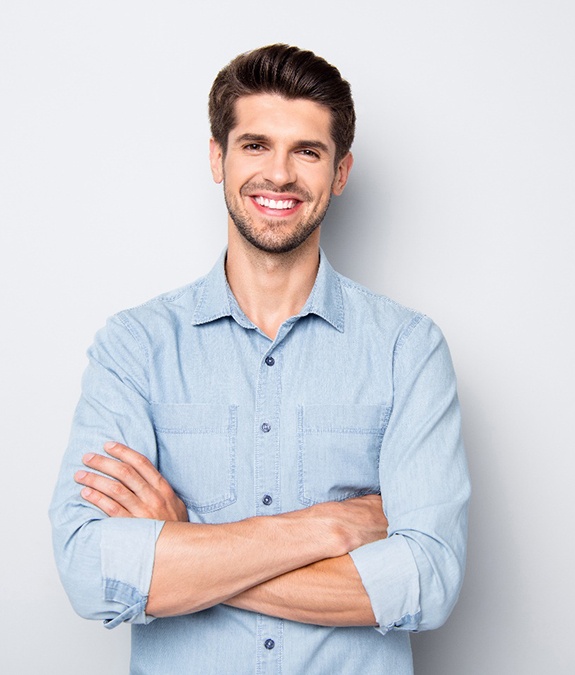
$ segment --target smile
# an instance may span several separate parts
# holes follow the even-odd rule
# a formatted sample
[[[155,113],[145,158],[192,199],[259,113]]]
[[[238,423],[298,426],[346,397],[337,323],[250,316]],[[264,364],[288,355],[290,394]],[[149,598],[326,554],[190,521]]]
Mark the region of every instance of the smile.
[[[261,206],[266,208],[280,210],[285,210],[294,208],[299,201],[292,199],[283,200],[279,200],[269,199],[262,196],[254,196],[253,198],[256,203]]]

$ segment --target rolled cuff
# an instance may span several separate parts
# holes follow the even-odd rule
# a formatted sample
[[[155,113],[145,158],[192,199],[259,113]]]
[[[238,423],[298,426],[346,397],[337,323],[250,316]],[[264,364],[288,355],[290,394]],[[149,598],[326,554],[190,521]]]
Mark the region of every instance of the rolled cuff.
[[[404,630],[413,631],[417,630],[421,618],[419,573],[410,548],[403,536],[394,534],[392,537],[365,545],[350,553],[371,603],[373,612],[378,623],[377,629],[383,636],[390,630]]]
[[[164,525],[164,521],[140,519],[111,518],[101,522],[101,559],[104,600],[116,609],[114,618],[106,620],[103,624],[108,628],[112,628],[124,622],[146,624],[155,619],[146,615],[145,611],[152,574],[156,541]]]

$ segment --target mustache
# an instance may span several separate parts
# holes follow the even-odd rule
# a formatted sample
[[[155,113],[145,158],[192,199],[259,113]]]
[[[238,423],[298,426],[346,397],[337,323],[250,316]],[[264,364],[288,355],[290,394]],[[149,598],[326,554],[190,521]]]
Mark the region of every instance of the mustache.
[[[243,185],[239,192],[243,196],[256,192],[262,191],[281,194],[286,192],[297,196],[301,201],[306,202],[312,201],[313,195],[308,191],[302,188],[295,182],[279,186],[278,186],[270,182],[249,182]]]

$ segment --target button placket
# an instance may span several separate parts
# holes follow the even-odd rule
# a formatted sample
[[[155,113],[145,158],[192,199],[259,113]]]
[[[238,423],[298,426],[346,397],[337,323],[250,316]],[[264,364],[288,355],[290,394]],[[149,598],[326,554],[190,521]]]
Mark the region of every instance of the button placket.
[[[255,503],[256,515],[270,515],[278,513],[280,508],[279,489],[279,433],[280,429],[279,418],[281,388],[280,383],[280,365],[276,349],[273,357],[270,352],[262,354],[259,364],[259,369],[257,381],[255,416],[255,456],[254,460],[255,476]]]
[[[255,489],[254,494],[256,515],[267,515],[281,513],[280,478],[280,420],[281,398],[281,374],[283,342],[290,333],[297,322],[297,318],[293,317],[282,324],[274,341],[270,343],[269,338],[261,345],[266,347],[261,353],[256,387],[254,428],[255,434],[255,448],[254,467]]]
[[[277,675],[281,670],[281,665],[283,646],[283,642],[284,624],[283,620],[259,614],[257,617],[257,657],[256,672],[262,675]]]
[[[280,478],[281,384],[281,349],[277,348],[281,341],[279,334],[274,344],[267,343],[265,352],[261,354],[255,394],[254,425],[255,443],[254,472],[255,483],[254,487],[255,511],[257,515],[273,515],[281,512]],[[283,647],[283,621],[278,618],[257,614],[257,672],[261,675],[276,675],[280,670]]]

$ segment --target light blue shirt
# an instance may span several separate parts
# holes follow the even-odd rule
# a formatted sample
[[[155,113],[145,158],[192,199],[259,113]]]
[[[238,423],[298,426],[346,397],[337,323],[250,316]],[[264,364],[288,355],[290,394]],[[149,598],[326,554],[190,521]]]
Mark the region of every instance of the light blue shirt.
[[[62,581],[76,610],[83,616],[103,620],[109,629],[123,622],[132,622],[132,674],[164,675],[188,673],[230,675],[252,674],[317,675],[344,673],[406,675],[413,672],[408,632],[441,626],[456,602],[464,571],[469,482],[461,436],[455,377],[445,339],[431,320],[336,274],[323,254],[315,285],[302,311],[285,322],[272,342],[241,311],[226,281],[223,255],[212,271],[195,283],[112,317],[91,346],[82,392],[51,509],[56,557]],[[104,441],[117,440],[147,455],[186,503],[191,522],[220,523],[300,509],[316,503],[381,491],[389,526],[388,538],[357,549],[351,553],[380,627],[321,627],[283,620],[221,605],[194,614],[155,620],[145,615],[156,541],[163,523],[154,520],[110,518],[82,499],[73,477],[85,452],[101,452]]]

